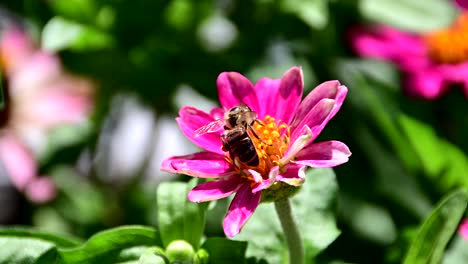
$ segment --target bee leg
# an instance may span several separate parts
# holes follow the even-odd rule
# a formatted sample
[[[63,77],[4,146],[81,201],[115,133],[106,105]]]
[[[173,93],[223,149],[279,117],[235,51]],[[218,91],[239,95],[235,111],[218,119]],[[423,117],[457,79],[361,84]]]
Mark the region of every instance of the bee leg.
[[[262,142],[263,143],[269,146],[272,146],[272,144],[269,144],[260,138],[256,133],[254,129],[251,125],[248,125],[249,128],[252,133],[255,137],[256,138]],[[261,123],[259,123],[263,125],[265,124]],[[261,122],[260,120],[259,122]]]
[[[256,122],[261,125],[264,126],[266,125],[261,121],[262,120],[256,119],[253,121]]]

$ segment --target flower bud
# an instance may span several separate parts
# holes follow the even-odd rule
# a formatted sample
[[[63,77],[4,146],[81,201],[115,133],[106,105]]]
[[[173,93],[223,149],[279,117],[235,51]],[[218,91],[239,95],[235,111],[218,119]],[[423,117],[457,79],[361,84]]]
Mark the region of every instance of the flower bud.
[[[180,262],[190,261],[194,258],[195,252],[192,246],[188,242],[181,240],[174,240],[176,241],[173,241],[167,246],[166,251],[166,255],[171,262],[177,261]]]

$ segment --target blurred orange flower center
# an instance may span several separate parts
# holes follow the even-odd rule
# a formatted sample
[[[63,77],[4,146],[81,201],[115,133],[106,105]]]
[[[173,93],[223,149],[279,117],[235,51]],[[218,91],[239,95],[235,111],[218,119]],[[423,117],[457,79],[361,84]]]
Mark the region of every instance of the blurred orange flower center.
[[[457,64],[468,60],[468,13],[464,13],[455,21],[451,27],[429,33],[425,37],[426,44],[428,48],[429,56],[435,61],[439,63],[450,64]]]

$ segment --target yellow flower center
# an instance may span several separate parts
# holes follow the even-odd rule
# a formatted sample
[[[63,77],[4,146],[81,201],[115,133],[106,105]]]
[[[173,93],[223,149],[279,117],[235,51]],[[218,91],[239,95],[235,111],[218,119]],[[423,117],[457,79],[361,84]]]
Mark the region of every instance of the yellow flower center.
[[[468,60],[468,13],[464,13],[459,17],[451,27],[430,33],[425,36],[425,41],[428,48],[429,55],[431,59],[439,63],[450,64],[457,64]]]
[[[252,169],[259,173],[263,179],[267,179],[270,171],[274,166],[280,165],[280,160],[284,155],[288,147],[290,138],[290,127],[285,123],[281,121],[276,121],[275,118],[267,115],[264,119],[254,123],[253,127],[253,131],[249,132],[249,136],[256,149],[259,160],[259,165],[255,167],[248,166],[245,164],[234,162],[228,158],[229,161],[234,164],[236,168],[242,176],[250,178],[252,175],[245,175],[244,170],[247,169]],[[252,133],[255,132],[256,136]]]

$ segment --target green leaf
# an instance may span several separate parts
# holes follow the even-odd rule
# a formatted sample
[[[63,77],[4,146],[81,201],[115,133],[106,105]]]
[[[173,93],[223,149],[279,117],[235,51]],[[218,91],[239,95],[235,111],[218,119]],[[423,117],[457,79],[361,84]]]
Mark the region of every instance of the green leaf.
[[[96,4],[94,0],[56,0],[48,2],[55,14],[60,15],[69,19],[72,19],[91,22],[97,15],[97,8]]]
[[[312,28],[317,29],[322,29],[327,25],[328,21],[328,0],[282,0],[281,3],[281,8],[286,12],[294,14],[306,24]]]
[[[428,218],[424,222],[420,228],[416,237],[410,246],[403,263],[406,264],[433,264],[440,263],[446,246],[452,236],[457,229],[458,224],[466,209],[468,202],[468,189],[459,189],[442,198],[441,200],[432,211]]]
[[[368,165],[373,168],[376,174],[376,180],[375,187],[377,191],[381,193],[388,199],[394,202],[395,205],[405,209],[419,219],[424,219],[431,210],[432,204],[430,200],[424,192],[424,189],[414,176],[407,171],[392,151],[387,148],[378,140],[373,132],[367,128],[362,120],[355,124],[353,134],[358,136],[361,143],[361,150],[367,155],[370,162]],[[341,205],[346,206],[347,199],[344,204],[340,203]],[[351,215],[345,213],[345,218]],[[346,210],[347,208],[342,208]]]
[[[444,172],[440,178],[441,183],[443,188],[449,189],[458,186],[463,186],[468,188],[468,177],[466,177],[466,173],[468,170],[468,159],[465,153],[461,149],[447,141],[441,140],[441,153],[443,153],[447,160],[447,164]]]
[[[213,237],[209,238],[203,243],[202,248],[206,249],[209,255],[209,264],[215,264],[222,263],[227,264],[231,263],[235,264],[240,263],[245,263],[245,254],[247,246],[246,242],[239,241],[235,241],[224,238]]]
[[[377,1],[373,0],[362,0],[358,2],[360,11],[364,17],[375,22],[392,25],[404,29],[411,31],[428,31],[437,29],[449,25],[455,17],[456,12],[456,8],[451,1],[441,0],[427,0],[423,1],[417,0],[381,0]]]
[[[61,17],[54,17],[45,25],[42,34],[42,46],[44,49],[56,52],[64,49],[81,50],[95,50],[105,48],[113,45],[113,40],[111,36],[90,26],[88,26],[67,20]]]
[[[442,183],[441,190],[447,190],[457,186],[463,186],[468,187],[468,179],[465,174],[468,169],[468,160],[465,154],[458,147],[443,139],[438,137],[434,129],[429,125],[408,116],[401,114],[399,119],[401,126],[405,133],[411,145],[418,155],[426,174],[438,184]]]
[[[167,247],[171,241],[178,240],[184,240],[188,242],[193,246],[196,251],[199,248],[205,224],[205,214],[208,204],[209,203],[191,203],[187,198],[187,193],[198,183],[197,179],[193,179],[189,183],[175,182],[163,182],[158,187],[157,193],[158,219],[159,227],[164,247]]]
[[[399,118],[399,122],[411,145],[418,155],[424,169],[427,175],[433,177],[439,176],[446,163],[446,156],[439,153],[443,153],[440,144],[439,145],[440,140],[431,126],[424,123],[402,113]]]
[[[54,244],[50,242],[44,240],[31,238],[22,237],[6,236],[0,236],[0,263],[30,264],[48,264],[57,263],[57,250]]]
[[[81,244],[81,240],[77,238],[66,235],[60,235],[43,232],[29,228],[21,227],[10,227],[8,228],[0,228],[0,236],[22,237],[29,238],[35,238],[50,242],[55,244],[56,246],[64,248],[77,246]]]
[[[58,189],[63,195],[58,197],[56,202],[58,211],[66,217],[71,222],[82,224],[92,224],[102,220],[104,217],[110,201],[104,199],[106,198],[100,189],[86,181],[83,177],[79,177],[73,169],[64,165],[60,165],[53,168],[53,169],[50,173]]]
[[[89,238],[87,242],[78,247],[69,249],[60,249],[59,251],[65,263],[83,263],[94,264],[113,263],[119,256],[119,252],[124,249],[136,246],[150,245],[159,246],[161,245],[160,237],[157,231],[150,227],[138,226],[123,226],[120,227],[100,232]]]
[[[333,169],[313,169],[307,171],[306,181],[299,192],[292,199],[292,209],[303,238],[307,256],[307,259],[311,259],[323,250],[337,238],[340,233],[336,226],[335,211],[335,204],[338,187]],[[263,258],[270,263],[280,263],[285,256],[287,249],[283,233],[279,221],[272,203],[264,203],[259,206],[244,227],[241,233],[233,239],[249,241],[249,246],[247,252],[247,257],[252,257]]]

